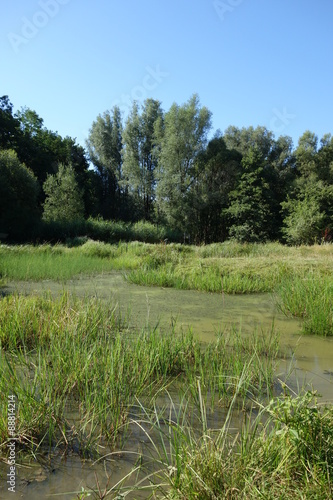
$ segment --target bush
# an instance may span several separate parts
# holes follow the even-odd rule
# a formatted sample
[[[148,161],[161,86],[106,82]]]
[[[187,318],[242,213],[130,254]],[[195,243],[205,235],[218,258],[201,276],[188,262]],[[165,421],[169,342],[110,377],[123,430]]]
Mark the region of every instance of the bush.
[[[302,200],[295,200],[283,203],[283,208],[289,211],[289,215],[286,216],[284,220],[284,227],[282,231],[288,244],[293,245],[300,245],[304,244],[309,245],[319,241],[323,228],[322,226],[325,218],[325,214],[320,212],[319,204],[316,200],[309,198],[305,198]]]
[[[170,242],[176,242],[181,241],[181,235],[163,226],[158,226],[146,221],[142,221],[132,224],[121,221],[104,220],[103,218],[90,218],[87,220],[43,220],[38,222],[34,228],[31,239],[38,242],[42,241],[55,242],[68,242],[70,246],[77,246],[79,241],[85,242],[89,239],[107,243],[117,243],[120,241],[136,241],[154,243],[158,243],[166,239]]]

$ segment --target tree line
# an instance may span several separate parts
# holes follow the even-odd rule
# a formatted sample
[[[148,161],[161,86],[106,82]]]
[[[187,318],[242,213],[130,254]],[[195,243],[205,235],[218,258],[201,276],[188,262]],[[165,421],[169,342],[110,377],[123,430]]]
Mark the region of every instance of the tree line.
[[[228,127],[222,134],[219,130],[209,141],[208,136],[211,130],[211,112],[201,104],[197,95],[193,95],[184,105],[174,103],[166,113],[158,100],[147,99],[141,106],[135,101],[125,123],[118,106],[99,115],[92,124],[85,148],[77,144],[76,140],[48,130],[36,112],[26,107],[13,114],[13,106],[7,95],[0,98],[0,232],[12,239],[28,239],[37,234],[36,227],[54,222],[67,223],[94,218],[132,222],[144,220],[156,225],[165,225],[178,234],[187,234],[191,242],[208,243],[234,238],[242,242],[278,240],[293,244],[312,243],[316,241],[330,241],[333,230],[333,139],[330,133],[319,139],[314,132],[305,131],[295,148],[289,136],[276,137],[266,127],[246,128]]]

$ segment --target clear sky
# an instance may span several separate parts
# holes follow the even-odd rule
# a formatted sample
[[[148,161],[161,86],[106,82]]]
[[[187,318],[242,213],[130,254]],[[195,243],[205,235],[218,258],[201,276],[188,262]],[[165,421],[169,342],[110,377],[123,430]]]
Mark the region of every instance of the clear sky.
[[[0,95],[8,95],[16,110],[24,106],[34,109],[44,120],[45,126],[63,136],[75,137],[83,146],[93,119],[117,103],[126,117],[132,98],[141,102],[148,97],[159,99],[166,111],[174,101],[182,105],[194,93],[198,93],[202,104],[213,112],[213,132],[218,128],[223,132],[230,124],[238,127],[263,125],[278,135],[291,135],[295,144],[307,128],[321,137],[326,133],[333,132],[333,67],[332,60],[333,38],[333,0],[40,0],[1,0]]]

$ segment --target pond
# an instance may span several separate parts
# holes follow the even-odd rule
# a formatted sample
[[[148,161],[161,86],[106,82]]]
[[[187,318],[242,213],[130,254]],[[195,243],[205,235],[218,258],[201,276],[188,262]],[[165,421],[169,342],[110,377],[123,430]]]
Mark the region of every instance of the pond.
[[[273,296],[268,294],[235,295],[209,294],[201,292],[136,286],[127,282],[121,273],[110,273],[92,277],[81,277],[70,281],[65,284],[49,281],[39,282],[21,282],[9,283],[3,292],[38,293],[49,291],[54,294],[61,293],[65,288],[79,296],[94,296],[100,299],[111,301],[129,320],[130,328],[144,328],[147,324],[154,325],[158,322],[163,329],[175,324],[180,328],[192,328],[195,336],[203,342],[208,342],[213,339],[217,331],[234,325],[237,329],[241,328],[243,335],[251,333],[256,329],[265,331],[271,329],[273,322],[280,335],[280,345],[283,356],[278,367],[278,376],[284,380],[289,369],[294,368],[292,375],[288,379],[288,384],[297,391],[297,385],[309,384],[322,395],[321,401],[332,402],[333,386],[333,340],[311,336],[302,336],[299,322],[295,319],[287,318],[277,310]],[[111,484],[115,484],[130,470],[134,462],[124,454],[114,455],[114,460],[106,465],[85,463],[75,456],[69,457],[64,461],[60,459],[52,463],[52,470],[46,465],[27,464],[27,468],[19,470],[18,476],[25,479],[18,482],[17,495],[28,500],[39,498],[59,498],[70,499],[77,498],[74,493],[87,486],[96,487],[96,476],[103,490],[107,481],[106,474],[111,475]],[[130,440],[126,445],[126,450],[135,450],[138,441],[144,437],[134,430]],[[0,498],[13,498],[12,494],[5,491],[3,483],[0,488]],[[145,494],[137,492],[128,498],[145,498]],[[2,465],[1,472],[3,478],[7,467]],[[221,420],[221,414],[217,413],[215,419]]]
[[[238,330],[240,326],[244,334],[253,332],[255,328],[269,330],[273,324],[280,334],[280,346],[286,358],[280,369],[285,372],[289,363],[293,362],[300,381],[310,383],[323,396],[323,400],[332,401],[333,389],[333,339],[302,335],[300,322],[296,319],[286,317],[277,309],[273,294],[228,295],[167,288],[137,286],[127,282],[122,274],[118,272],[90,277],[82,277],[69,281],[64,285],[53,281],[8,283],[5,293],[16,291],[23,293],[41,293],[47,291],[60,294],[64,289],[69,290],[79,296],[93,296],[114,303],[123,315],[129,318],[129,324],[134,328],[141,328],[149,324],[154,326],[157,322],[164,327],[175,324],[184,328],[191,326],[195,335],[200,341],[207,342],[213,339],[217,331],[235,325]]]

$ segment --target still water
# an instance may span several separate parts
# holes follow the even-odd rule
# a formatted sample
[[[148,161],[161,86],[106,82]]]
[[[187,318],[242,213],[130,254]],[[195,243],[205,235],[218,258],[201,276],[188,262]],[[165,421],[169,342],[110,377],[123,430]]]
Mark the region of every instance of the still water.
[[[217,331],[234,325],[245,335],[251,333],[256,329],[266,331],[272,328],[272,322],[280,334],[280,345],[283,357],[278,367],[277,377],[285,378],[286,373],[293,367],[293,373],[288,380],[291,387],[307,384],[322,395],[321,402],[333,402],[333,340],[310,336],[303,336],[298,320],[287,318],[278,311],[273,296],[266,294],[236,295],[210,294],[201,292],[136,286],[125,281],[121,273],[111,273],[92,277],[81,277],[67,282],[65,286],[59,283],[49,281],[8,284],[5,293],[16,291],[23,293],[40,293],[47,291],[57,294],[67,289],[79,296],[95,297],[113,302],[122,314],[129,318],[130,327],[143,329],[148,323],[155,326],[158,321],[162,328],[176,324],[178,328],[192,328],[195,336],[203,342],[213,340]],[[104,490],[107,482],[107,475],[111,477],[109,486],[113,485],[131,469],[134,461],[128,456],[119,453],[108,465],[84,463],[77,457],[72,457],[52,463],[52,470],[46,465],[31,464],[18,470],[17,493],[7,493],[4,481],[7,467],[3,464],[0,468],[1,472],[0,498],[23,498],[29,500],[41,498],[74,499],[82,487],[96,487],[96,476]],[[131,442],[127,443],[126,448],[134,451],[138,440],[144,439],[134,431]],[[128,498],[146,498],[147,494],[137,492]]]

